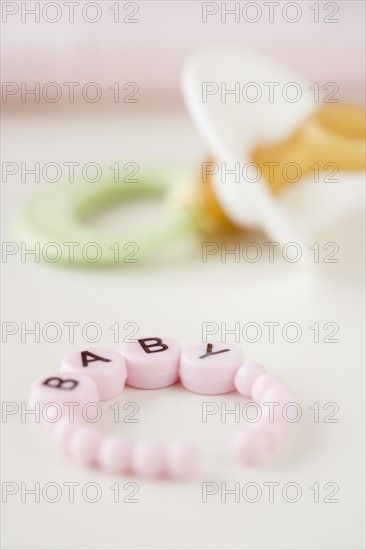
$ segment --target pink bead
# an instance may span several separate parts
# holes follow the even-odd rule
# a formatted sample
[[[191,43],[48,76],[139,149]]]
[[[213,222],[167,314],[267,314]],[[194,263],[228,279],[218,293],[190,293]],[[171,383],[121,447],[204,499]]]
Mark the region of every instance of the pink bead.
[[[54,427],[50,435],[51,438],[64,452],[67,448],[67,444],[70,437],[73,431],[81,426],[85,425],[84,421],[78,418],[73,422],[71,422],[67,419],[61,419]]]
[[[289,389],[283,384],[278,384],[266,390],[263,395],[263,402],[278,402],[282,405],[293,402],[295,402],[295,398]]]
[[[126,438],[118,435],[111,435],[104,438],[98,450],[98,464],[105,470],[112,473],[122,473],[127,471],[131,468],[132,448],[132,442]]]
[[[256,425],[254,431],[259,430],[263,430],[267,431],[269,435],[272,439],[275,446],[284,439],[290,430],[290,426],[283,419],[280,411],[277,413],[275,413],[275,418],[272,423],[268,417],[269,416],[263,416]]]
[[[274,447],[275,442],[271,433],[267,430],[265,426],[259,426],[254,429],[247,429],[234,433],[232,440],[232,448],[235,454],[240,461],[248,465],[254,465],[262,463],[267,459]]]
[[[167,464],[166,462],[167,475],[174,478],[185,478],[193,476],[197,472],[198,466],[198,456],[197,449],[189,444],[180,443],[169,446],[167,450]]]
[[[258,403],[262,403],[264,393],[269,389],[276,386],[283,384],[282,380],[276,375],[270,374],[265,374],[258,377],[255,381],[252,387],[252,399]]]
[[[243,362],[243,355],[240,348],[233,344],[217,342],[211,343],[199,343],[191,346],[183,352],[181,357],[180,374],[181,381],[184,387],[191,391],[202,394],[221,394],[233,391],[235,389],[234,382],[234,376],[236,371]]]
[[[266,374],[266,369],[262,365],[254,363],[243,363],[236,372],[234,379],[234,383],[237,391],[242,395],[249,398],[252,394],[252,388],[254,383],[259,376]]]
[[[94,465],[97,463],[98,449],[102,442],[102,435],[95,427],[86,425],[87,426],[81,426],[72,431],[66,443],[67,450],[71,457],[81,463],[88,465]]]
[[[297,406],[294,396],[286,386],[278,385],[266,391],[263,396],[263,403],[273,403],[274,416],[276,427],[275,429],[288,432],[289,430],[293,429],[297,422],[291,422],[288,418],[297,418],[297,409],[292,415],[292,407],[286,407],[290,403],[295,403],[295,407]],[[269,404],[264,407],[267,411],[267,419],[268,415]],[[274,405],[275,403],[279,403],[279,405]]]
[[[73,426],[82,424],[85,422],[83,416],[83,410],[81,405],[76,404],[74,408],[71,404],[69,410],[65,408],[60,418],[57,418],[56,421],[51,421],[46,416],[42,421],[42,426],[46,432],[52,436],[55,431],[61,425],[67,425],[71,423]],[[49,408],[47,408],[47,416],[48,412]]]
[[[143,389],[151,389],[162,388],[174,384],[178,378],[179,364],[181,352],[179,344],[170,338],[147,337],[138,339],[136,342],[126,342],[121,346],[120,352],[126,360],[127,374],[127,384],[130,386]]]
[[[148,477],[157,477],[163,475],[166,468],[166,452],[164,446],[160,443],[149,441],[139,441],[133,447],[131,464],[132,472],[135,474]]]
[[[93,347],[71,352],[64,357],[61,363],[61,371],[65,372],[80,373],[90,376],[95,382],[98,388],[100,400],[106,400],[116,396],[121,393],[124,387],[127,375],[127,372],[124,359],[120,354],[112,350],[104,348],[95,348]]]
[[[50,418],[54,416],[55,411],[59,413],[55,418],[57,422],[62,418],[70,418],[70,406],[66,403],[72,403],[76,404],[74,408],[76,414],[80,413],[84,405],[91,402],[99,402],[99,397],[97,387],[94,381],[89,377],[83,374],[70,373],[59,373],[43,376],[34,381],[32,385],[29,400],[31,406],[33,407],[40,402],[41,420],[50,424]],[[51,404],[56,403],[57,407]]]

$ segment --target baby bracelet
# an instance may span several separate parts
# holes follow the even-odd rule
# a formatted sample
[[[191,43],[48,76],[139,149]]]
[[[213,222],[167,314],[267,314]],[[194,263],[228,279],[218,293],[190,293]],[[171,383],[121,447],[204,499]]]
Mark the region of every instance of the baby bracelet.
[[[286,437],[292,424],[285,420],[278,406],[288,406],[295,401],[289,390],[278,376],[267,373],[264,367],[258,364],[245,362],[240,348],[236,345],[218,342],[194,344],[182,352],[178,343],[170,338],[148,337],[122,344],[119,352],[99,347],[81,351],[74,351],[65,356],[61,363],[61,372],[41,377],[32,384],[30,399],[31,405],[56,406],[61,415],[57,420],[50,423],[50,436],[69,456],[86,465],[99,467],[112,473],[131,473],[142,476],[179,478],[192,476],[197,466],[197,455],[193,446],[183,443],[168,446],[152,441],[132,442],[122,435],[103,435],[96,427],[89,424],[78,414],[70,420],[70,406],[85,405],[110,399],[121,393],[125,385],[143,389],[155,389],[170,386],[179,380],[186,389],[200,394],[217,395],[237,390],[243,396],[250,397],[260,405],[271,405],[269,418],[262,417],[233,435],[232,448],[241,461],[246,464],[256,464],[262,462],[276,450]]]

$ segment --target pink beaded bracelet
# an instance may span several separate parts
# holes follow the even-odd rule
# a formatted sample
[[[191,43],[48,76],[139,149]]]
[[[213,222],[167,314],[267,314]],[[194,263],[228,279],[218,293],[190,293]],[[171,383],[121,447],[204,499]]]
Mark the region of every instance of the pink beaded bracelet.
[[[197,455],[194,448],[186,443],[167,446],[149,441],[133,442],[120,435],[104,435],[78,415],[74,419],[70,419],[70,407],[81,406],[110,399],[120,394],[125,385],[143,389],[155,389],[169,386],[180,380],[183,386],[192,392],[215,395],[227,393],[236,390],[245,397],[252,397],[259,405],[272,404],[272,415],[268,418],[263,417],[234,434],[232,445],[234,451],[244,464],[256,464],[262,462],[277,449],[288,433],[291,425],[286,422],[276,405],[284,405],[295,402],[293,397],[279,376],[266,373],[265,368],[258,364],[244,362],[242,352],[236,345],[218,342],[192,345],[182,353],[177,342],[169,338],[148,337],[122,344],[119,353],[109,349],[99,348],[71,352],[61,361],[61,372],[41,377],[32,384],[30,399],[32,406],[57,406],[61,414],[59,421],[50,424],[50,437],[73,458],[87,465],[96,466],[113,473],[130,473],[147,476],[188,477],[195,472],[197,465]]]

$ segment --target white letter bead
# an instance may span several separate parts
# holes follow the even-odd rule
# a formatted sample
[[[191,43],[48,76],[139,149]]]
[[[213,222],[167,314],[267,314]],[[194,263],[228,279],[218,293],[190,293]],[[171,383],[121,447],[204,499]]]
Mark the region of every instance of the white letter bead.
[[[107,400],[120,394],[124,387],[127,375],[127,372],[124,359],[120,354],[112,350],[104,348],[93,348],[95,347],[71,352],[64,357],[61,363],[61,371],[65,372],[80,373],[88,376],[94,380],[98,388],[100,400]]]

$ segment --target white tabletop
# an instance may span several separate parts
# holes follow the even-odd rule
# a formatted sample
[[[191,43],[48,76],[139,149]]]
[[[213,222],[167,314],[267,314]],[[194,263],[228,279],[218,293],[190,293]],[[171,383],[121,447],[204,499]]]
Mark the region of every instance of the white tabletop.
[[[171,336],[184,346],[202,339],[202,325],[209,322],[233,328],[237,322],[241,333],[240,345],[247,359],[265,364],[269,370],[283,376],[296,395],[303,411],[296,442],[271,464],[256,468],[243,467],[232,460],[227,452],[230,435],[237,426],[231,414],[223,424],[218,413],[202,423],[202,402],[217,402],[220,408],[240,400],[237,395],[211,397],[196,395],[177,387],[148,392],[128,388],[116,401],[138,403],[137,423],[113,424],[107,402],[102,407],[111,430],[125,432],[135,438],[146,436],[167,441],[184,438],[197,442],[203,449],[203,474],[196,480],[188,482],[154,481],[110,476],[95,470],[81,468],[55,452],[28,422],[22,423],[18,413],[2,424],[2,479],[20,489],[3,504],[3,548],[24,549],[211,548],[260,549],[358,549],[363,547],[364,426],[363,301],[363,212],[353,208],[330,225],[320,244],[331,241],[339,244],[338,263],[317,263],[311,271],[276,257],[274,262],[235,262],[231,255],[222,263],[218,254],[202,263],[199,242],[196,251],[181,260],[162,265],[143,265],[111,270],[81,270],[34,262],[30,257],[24,264],[16,254],[3,263],[2,323],[15,323],[19,330],[3,345],[2,400],[19,404],[26,401],[32,380],[44,373],[58,370],[60,358],[72,349],[86,346],[82,331],[91,322],[99,323],[101,334],[100,345],[118,349],[111,326],[119,325],[122,339],[130,333],[126,323],[137,323],[139,334]],[[106,167],[118,160],[181,166],[194,171],[204,157],[205,149],[187,115],[180,111],[133,113],[127,109],[118,116],[92,112],[76,116],[55,114],[8,116],[3,125],[9,141],[3,152],[3,162],[97,162]],[[13,177],[3,187],[3,241],[13,241],[21,206],[40,184]],[[46,324],[54,322],[61,327],[60,339],[52,344],[41,334]],[[287,342],[282,332],[288,323],[297,323],[303,333],[296,343]],[[101,493],[99,502],[87,502],[82,493],[89,482],[96,483]],[[47,483],[58,483],[62,494],[56,503],[47,502],[55,493],[41,494]],[[231,493],[224,504],[221,483],[241,489],[239,503]],[[41,491],[39,504],[32,495],[21,495],[21,482],[27,490],[39,482]],[[203,482],[210,482],[217,493],[202,501]],[[284,493],[287,483],[295,483],[302,496],[292,504],[293,488]],[[40,342],[23,331],[40,323]],[[74,502],[70,504],[66,482],[77,482]],[[77,322],[74,342],[70,344],[66,323]],[[273,343],[269,341],[269,322],[278,322]],[[136,502],[127,502],[135,486],[126,486],[127,481],[137,483]],[[269,500],[268,482],[277,482],[273,503]],[[114,503],[112,485],[119,481],[119,503]],[[319,403],[320,422],[314,422],[314,403]],[[249,502],[258,486],[262,493],[257,502]],[[261,243],[262,235],[249,235],[242,238]],[[314,324],[319,323],[319,342],[314,342]],[[245,484],[257,483],[245,498]],[[255,343],[253,330],[259,326],[262,333]],[[337,423],[323,421],[333,411]],[[326,342],[337,324],[339,329],[331,342]],[[120,223],[118,212],[107,223]],[[148,211],[146,206],[138,219],[142,223]],[[320,503],[313,501],[318,486]],[[93,498],[93,486],[86,498]]]

